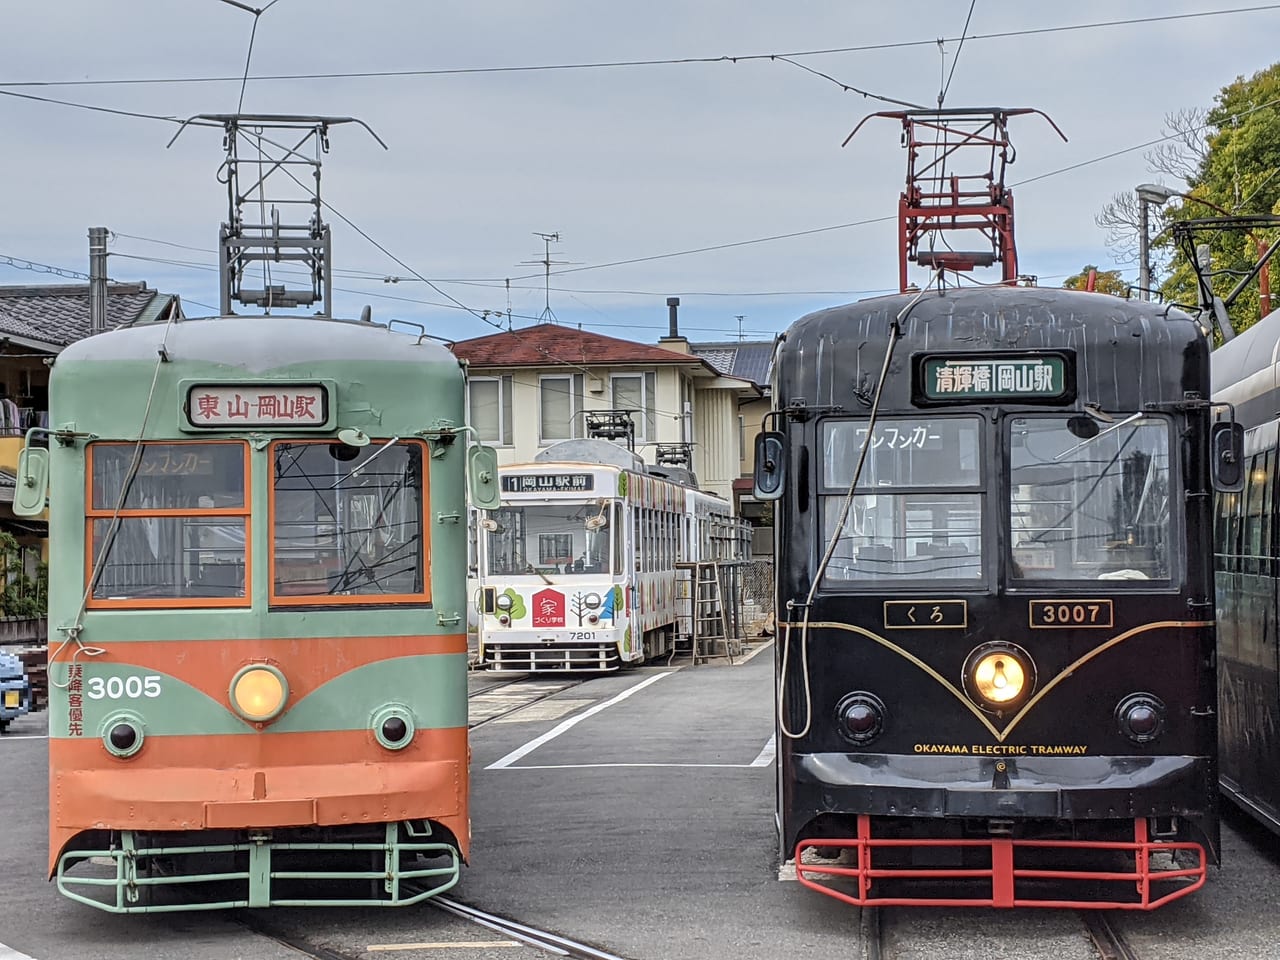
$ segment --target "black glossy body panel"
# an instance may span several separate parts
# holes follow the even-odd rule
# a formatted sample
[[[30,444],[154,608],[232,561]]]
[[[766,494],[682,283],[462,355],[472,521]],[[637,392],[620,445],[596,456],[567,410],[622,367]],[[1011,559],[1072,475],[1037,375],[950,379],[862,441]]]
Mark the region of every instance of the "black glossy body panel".
[[[1218,858],[1216,724],[1210,491],[1207,453],[1209,366],[1207,343],[1190,318],[1175,310],[1100,295],[1050,289],[997,287],[888,297],[825,310],[800,319],[779,339],[773,389],[778,428],[788,435],[788,488],[775,507],[779,624],[779,819],[783,859],[805,838],[848,836],[858,814],[887,818],[908,836],[949,836],[962,829],[1010,831],[1014,836],[1088,838],[1114,836],[1136,817],[1176,818],[1176,837],[1204,843],[1213,862]],[[881,395],[879,416],[978,416],[983,499],[981,576],[965,579],[825,581],[806,613],[804,605],[826,545],[821,526],[822,423],[831,418],[865,418],[876,391],[893,322],[901,314],[901,332]],[[1171,573],[1168,580],[1020,580],[1010,558],[1009,418],[1081,413],[1088,407],[1116,413],[1115,422],[1137,410],[1167,418],[1170,439]],[[1073,389],[1061,402],[918,404],[910,373],[922,353],[1024,354],[1052,350],[1073,358]],[[1001,713],[982,707],[967,688],[966,663],[983,644],[1017,644],[1035,664],[1029,696]],[[838,728],[836,706],[853,691],[868,691],[885,704],[885,722],[872,743],[857,745]],[[1138,744],[1118,728],[1116,705],[1137,692],[1154,694],[1167,708],[1160,736]],[[1048,629],[1032,627],[1036,600],[1100,604],[1096,623]],[[885,602],[962,603],[964,616],[944,615],[941,626],[904,626],[899,607],[887,614]]]

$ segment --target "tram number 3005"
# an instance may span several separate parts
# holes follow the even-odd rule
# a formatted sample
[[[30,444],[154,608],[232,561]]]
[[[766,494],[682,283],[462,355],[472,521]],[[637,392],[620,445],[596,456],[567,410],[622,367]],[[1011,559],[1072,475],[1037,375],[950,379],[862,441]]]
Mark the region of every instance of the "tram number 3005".
[[[1034,628],[1109,627],[1113,626],[1113,614],[1112,601],[1107,599],[1087,600],[1037,600],[1029,602],[1030,626]]]
[[[157,698],[161,693],[161,677],[157,675],[149,675],[144,677],[135,676],[123,677],[115,676],[107,678],[97,677],[86,677],[86,694],[90,700]]]

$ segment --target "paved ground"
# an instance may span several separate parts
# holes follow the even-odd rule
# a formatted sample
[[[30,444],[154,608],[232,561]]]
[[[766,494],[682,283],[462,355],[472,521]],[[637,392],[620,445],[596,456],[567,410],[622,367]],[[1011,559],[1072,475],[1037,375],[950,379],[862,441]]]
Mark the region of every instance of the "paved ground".
[[[586,681],[473,730],[473,861],[455,895],[476,906],[603,947],[634,960],[771,960],[791,956],[860,958],[859,911],[777,879],[772,752],[772,658],[767,652],[742,666],[712,665],[676,670],[648,668]],[[0,960],[58,960],[146,958],[281,960],[300,955],[223,915],[200,914],[115,918],[61,899],[44,877],[47,800],[44,713],[18,721],[0,742],[0,859],[4,896],[0,903]],[[1144,960],[1280,957],[1280,867],[1271,836],[1246,829],[1225,831],[1227,865],[1199,895],[1151,915],[1122,917],[1120,924]],[[893,960],[972,957],[978,960],[1085,960],[1094,956],[1078,919],[1069,912],[884,910],[887,956]],[[399,910],[271,911],[266,918],[278,930],[356,957],[385,955],[369,947],[420,944],[394,954],[407,959],[507,960],[537,956],[530,948],[491,945],[498,937],[424,907]],[[474,692],[493,685],[493,678],[475,677]]]

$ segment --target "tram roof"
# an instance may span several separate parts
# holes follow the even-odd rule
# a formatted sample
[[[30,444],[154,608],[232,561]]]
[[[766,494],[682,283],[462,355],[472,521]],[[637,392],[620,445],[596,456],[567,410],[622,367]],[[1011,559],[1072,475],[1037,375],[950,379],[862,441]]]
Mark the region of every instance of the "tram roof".
[[[1019,327],[1062,328],[1111,324],[1125,327],[1137,322],[1155,331],[1168,330],[1171,321],[1188,323],[1184,337],[1200,335],[1192,317],[1175,307],[1062,288],[992,285],[880,296],[817,311],[798,319],[783,336],[788,341],[828,337],[836,325],[846,330],[852,321],[866,334],[888,333],[890,321],[916,300],[904,322],[904,334],[909,338],[937,341],[964,339],[951,330],[930,326],[941,321],[974,318],[982,322],[982,334],[970,345],[975,349],[1022,346],[1033,349],[1041,344],[1024,342],[1022,337],[1000,336]]]
[[[1269,367],[1280,359],[1280,310],[1275,310],[1211,353],[1212,384],[1215,395],[1221,390]]]
[[[57,362],[154,360],[160,340],[175,359],[197,359],[203,362],[222,363],[251,372],[289,364],[351,360],[370,360],[406,363],[445,363],[456,368],[460,362],[442,343],[418,338],[371,322],[317,317],[236,315],[157,322],[121,328],[81,340],[65,348]]]

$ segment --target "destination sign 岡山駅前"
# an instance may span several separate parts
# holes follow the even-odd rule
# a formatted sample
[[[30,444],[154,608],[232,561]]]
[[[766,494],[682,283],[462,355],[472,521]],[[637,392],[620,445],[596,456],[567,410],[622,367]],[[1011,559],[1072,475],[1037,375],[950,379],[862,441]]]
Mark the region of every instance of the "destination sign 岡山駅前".
[[[964,400],[1049,400],[1068,399],[1069,389],[1067,359],[1058,353],[1034,356],[1000,356],[926,357],[918,368],[920,380],[918,393],[923,399],[931,401]]]
[[[501,488],[503,492],[513,493],[532,492],[568,492],[591,491],[594,487],[594,477],[588,473],[573,473],[571,474],[525,474],[505,475],[501,477]]]

